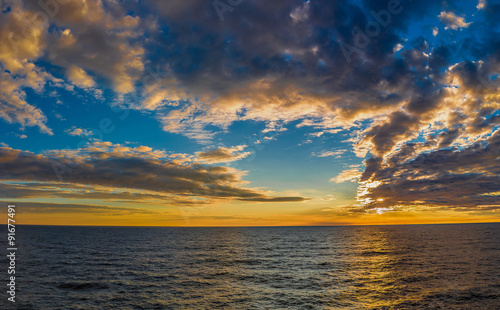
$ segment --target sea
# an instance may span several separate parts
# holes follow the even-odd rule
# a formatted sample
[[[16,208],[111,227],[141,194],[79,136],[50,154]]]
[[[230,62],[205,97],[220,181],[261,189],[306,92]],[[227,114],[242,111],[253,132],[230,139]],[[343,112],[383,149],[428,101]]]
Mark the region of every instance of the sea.
[[[3,292],[0,301],[0,309],[271,309],[500,309],[500,223],[475,224],[315,227],[267,227],[213,228],[18,226],[16,233],[16,303],[8,302],[8,257],[2,261]],[[7,254],[5,239],[0,244]],[[6,238],[7,234],[7,226],[2,226]]]

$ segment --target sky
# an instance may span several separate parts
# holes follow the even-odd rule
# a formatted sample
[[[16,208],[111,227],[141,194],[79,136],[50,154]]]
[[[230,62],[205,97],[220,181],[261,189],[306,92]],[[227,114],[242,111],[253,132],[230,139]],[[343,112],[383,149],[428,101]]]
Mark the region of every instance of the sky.
[[[500,2],[483,0],[467,1],[388,0],[356,1],[171,0],[167,1],[67,0],[0,1],[0,203],[17,205],[17,223],[48,225],[227,226],[391,224],[493,222],[500,221],[500,36]]]

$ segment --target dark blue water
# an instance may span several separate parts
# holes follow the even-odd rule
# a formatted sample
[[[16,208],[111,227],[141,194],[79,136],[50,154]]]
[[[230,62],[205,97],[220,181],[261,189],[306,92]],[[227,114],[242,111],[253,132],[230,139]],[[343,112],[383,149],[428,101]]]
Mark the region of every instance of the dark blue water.
[[[2,293],[0,309],[129,309],[415,309],[500,309],[500,224],[462,224],[449,225],[247,228],[171,228],[18,226],[17,288],[16,307],[7,302],[7,292]],[[1,279],[7,284],[7,260],[5,260]]]

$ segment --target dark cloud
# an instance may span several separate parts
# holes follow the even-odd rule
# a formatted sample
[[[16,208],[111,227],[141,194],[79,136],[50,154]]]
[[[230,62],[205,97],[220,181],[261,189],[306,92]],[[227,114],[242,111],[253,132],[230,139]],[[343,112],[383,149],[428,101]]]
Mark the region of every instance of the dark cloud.
[[[363,139],[362,143],[368,141],[374,146],[372,152],[376,155],[384,154],[390,151],[396,144],[396,143],[409,135],[413,135],[419,124],[419,119],[403,112],[395,112],[387,118],[389,122],[371,127]]]
[[[45,190],[59,196],[76,196],[78,192],[65,191],[61,194],[59,189],[50,187],[69,188],[80,185],[80,190],[85,190],[81,185],[98,187],[102,186],[123,191],[127,189],[138,191],[148,191],[153,193],[140,194],[135,198],[161,198],[160,194],[179,196],[191,196],[209,199],[273,198],[260,191],[243,187],[242,172],[226,167],[208,166],[192,163],[181,164],[175,160],[152,158],[149,153],[133,152],[128,148],[117,146],[110,148],[99,148],[95,145],[77,152],[53,151],[46,155],[36,154],[5,147],[0,147],[0,168],[3,180],[30,182],[42,182],[53,183],[45,185]],[[124,195],[116,194],[121,199],[129,199],[136,194],[125,191]],[[104,195],[111,195],[111,193],[97,189],[96,197]],[[32,193],[33,189],[25,188],[26,194]],[[168,196],[164,198],[166,202],[172,201]],[[91,197],[93,188],[88,188]],[[108,142],[100,145],[111,146]],[[6,187],[13,187],[7,183]]]
[[[481,208],[488,205],[500,208],[498,197],[500,193],[500,131],[497,130],[491,137],[465,148],[455,148],[442,149],[424,153],[408,160],[404,152],[398,153],[388,162],[385,166],[379,161],[372,160],[367,162],[367,171],[371,168],[372,173],[366,175],[365,180],[371,182],[380,182],[378,186],[371,188],[363,198],[368,198],[372,201],[368,206],[369,208],[405,205],[432,205],[469,208]]]
[[[9,181],[5,182],[0,182],[0,197],[6,198],[17,199],[63,198],[70,199],[88,199],[90,195],[94,200],[101,200],[111,202],[123,202],[147,204],[169,204],[182,206],[210,204],[210,200],[195,199],[188,196],[179,196],[174,194],[170,194],[154,192],[146,192],[139,190],[128,189],[106,188],[99,186],[75,184],[56,182],[58,183],[46,183],[19,181]]]
[[[359,48],[360,53],[352,56],[352,63],[347,62],[340,42],[356,46],[357,35],[352,29],[363,28],[374,18],[368,12],[373,9],[377,12],[387,8],[387,1],[376,4],[355,4],[345,1],[310,1],[303,22],[298,23],[291,16],[292,12],[304,6],[304,2],[270,3],[266,1],[250,1],[241,3],[241,11],[227,12],[227,17],[222,23],[215,15],[215,10],[208,4],[193,5],[188,12],[184,5],[158,2],[156,7],[167,16],[162,22],[169,26],[169,33],[158,42],[169,42],[160,46],[165,53],[162,61],[169,64],[169,74],[179,82],[175,86],[187,89],[196,97],[206,98],[209,104],[206,109],[219,111],[252,109],[258,110],[265,105],[276,108],[291,109],[308,101],[315,101],[318,114],[322,109],[351,119],[368,110],[375,111],[400,103],[408,97],[416,87],[415,81],[425,78],[418,72],[410,70],[416,56],[408,55],[400,62],[394,61],[394,49],[397,44],[405,42],[400,32],[411,18],[433,7],[433,2],[418,3],[400,2],[404,9],[391,17],[390,25],[382,28],[379,34],[369,38],[370,42],[367,47]],[[384,72],[399,71],[398,66],[407,69],[405,75],[397,78],[398,83],[389,94],[381,96],[381,81],[385,81]],[[267,119],[269,115],[247,113],[247,117]],[[228,106],[232,101],[244,102],[241,107]],[[172,12],[184,12],[183,18]],[[163,119],[164,123],[178,119]],[[260,84],[266,88],[251,87]],[[274,101],[272,97],[279,97],[280,101]],[[238,115],[225,115],[236,119]],[[441,52],[441,58],[446,57],[446,53]],[[426,64],[422,61],[421,68],[425,68]],[[185,55],[192,55],[187,60]],[[421,41],[414,44],[420,46]],[[197,117],[202,119],[203,113]]]

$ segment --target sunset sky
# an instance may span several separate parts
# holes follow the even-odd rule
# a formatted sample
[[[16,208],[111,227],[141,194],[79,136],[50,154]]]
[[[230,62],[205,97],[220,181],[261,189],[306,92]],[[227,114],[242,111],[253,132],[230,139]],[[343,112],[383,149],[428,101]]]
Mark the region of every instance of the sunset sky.
[[[346,1],[180,0],[159,1],[76,0],[8,1],[0,1],[0,202],[4,205],[15,203],[20,224],[204,226],[323,225],[488,222],[500,221],[500,2],[403,0]]]

